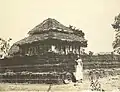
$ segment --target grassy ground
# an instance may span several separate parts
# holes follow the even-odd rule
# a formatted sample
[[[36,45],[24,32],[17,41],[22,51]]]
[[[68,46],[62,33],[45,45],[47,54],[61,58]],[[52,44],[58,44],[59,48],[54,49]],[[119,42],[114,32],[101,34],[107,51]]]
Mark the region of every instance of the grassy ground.
[[[84,92],[90,92],[90,82],[85,75],[86,78],[83,80],[83,83],[80,83],[75,86],[74,87],[74,83],[68,84],[55,85],[43,84],[31,84],[23,83],[25,84],[21,83],[23,84],[8,83],[1,83],[0,86],[0,91],[12,91],[10,92],[17,91],[41,91],[48,92],[50,90],[52,92],[60,91],[64,92],[62,91],[67,92],[73,92],[77,91]],[[103,90],[104,88],[105,92],[120,92],[120,75],[116,75],[114,76],[108,75],[110,76],[104,77],[99,80],[102,88]]]

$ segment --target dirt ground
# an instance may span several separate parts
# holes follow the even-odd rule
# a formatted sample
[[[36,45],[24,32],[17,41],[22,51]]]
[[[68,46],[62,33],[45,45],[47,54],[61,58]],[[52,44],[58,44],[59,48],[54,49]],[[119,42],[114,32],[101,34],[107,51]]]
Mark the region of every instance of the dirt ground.
[[[40,91],[47,92],[58,92],[56,91],[63,92],[78,92],[76,91],[83,92],[97,92],[95,91],[91,91],[90,88],[90,81],[88,79],[84,79],[83,82],[83,83],[76,84],[76,85],[75,87],[75,83],[66,84],[56,85],[50,84],[52,85],[48,84],[31,84],[23,83],[25,84],[21,83],[23,84],[18,83],[20,84],[10,83],[1,83],[0,86],[0,91],[11,91],[11,92],[15,91],[19,92],[17,91],[33,91],[31,92],[35,91],[39,92],[38,91],[42,92]],[[101,78],[100,80],[99,78],[99,82],[101,85],[101,87],[104,91],[101,92],[120,92],[120,75],[117,75],[113,76],[109,75],[109,76]]]

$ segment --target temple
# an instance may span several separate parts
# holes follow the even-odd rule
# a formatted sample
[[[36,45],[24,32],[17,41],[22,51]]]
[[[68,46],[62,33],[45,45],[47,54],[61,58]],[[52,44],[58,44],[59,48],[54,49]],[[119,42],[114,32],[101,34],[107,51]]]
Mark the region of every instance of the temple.
[[[75,29],[74,29],[71,27],[66,27],[54,19],[49,18],[45,20],[40,24],[38,25],[30,31],[28,32],[29,36],[15,43],[14,44],[11,48],[9,54],[9,55],[13,56],[18,55],[28,55],[26,56],[40,55],[44,54],[48,52],[52,52],[60,54],[64,54],[66,55],[70,53],[78,54],[79,55],[83,53],[83,47],[87,47],[87,40],[85,40],[84,35],[84,34],[81,30]]]
[[[0,60],[0,66],[1,64],[0,72],[2,76],[1,81],[4,82],[15,82],[19,83],[23,82],[36,83],[54,83],[63,82],[67,77],[67,79],[71,78],[72,74],[75,70],[75,60],[77,57],[82,55],[84,51],[84,48],[87,47],[87,41],[84,37],[85,34],[81,31],[83,30],[76,29],[71,26],[67,27],[63,25],[56,20],[54,19],[48,18],[34,28],[30,31],[28,32],[29,36],[13,44],[10,49],[8,54],[9,56],[10,57],[3,60]],[[69,78],[67,76],[69,73]]]

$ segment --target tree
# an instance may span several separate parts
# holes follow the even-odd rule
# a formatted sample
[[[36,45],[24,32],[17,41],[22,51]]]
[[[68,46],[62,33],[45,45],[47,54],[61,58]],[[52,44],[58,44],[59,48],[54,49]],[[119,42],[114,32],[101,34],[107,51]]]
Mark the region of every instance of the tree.
[[[89,51],[89,56],[93,56],[93,53],[95,52]]]
[[[89,51],[89,61],[91,62],[92,61],[92,57],[94,53],[95,52]]]
[[[7,57],[9,51],[10,45],[10,41],[13,39],[9,38],[8,40],[3,40],[5,39],[0,38],[0,58],[3,59],[6,55]]]
[[[112,26],[115,30],[116,34],[115,39],[113,42],[113,47],[114,51],[120,54],[120,14],[117,16],[115,16],[114,23],[113,22]]]

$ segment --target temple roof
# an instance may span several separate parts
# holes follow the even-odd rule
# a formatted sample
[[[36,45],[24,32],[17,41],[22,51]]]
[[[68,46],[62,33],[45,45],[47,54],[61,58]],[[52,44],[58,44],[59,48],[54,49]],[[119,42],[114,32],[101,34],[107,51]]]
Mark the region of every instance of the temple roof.
[[[77,31],[81,32],[79,36],[78,34],[80,33],[76,34],[75,33],[75,28],[74,30],[70,28],[65,26],[56,20],[54,19],[49,18],[45,20],[41,23],[32,29],[32,30],[28,32],[29,36],[15,43],[16,45],[31,44],[33,42],[44,40],[49,39],[55,39],[64,41],[73,42],[75,42],[73,41],[81,43],[86,42],[87,44],[87,40],[85,40],[83,35],[81,34],[85,34],[81,31],[77,30]]]
[[[46,33],[41,34],[37,34],[31,35],[15,43],[17,45],[30,44],[34,42],[41,41],[49,39],[53,39],[58,40],[72,42],[77,42],[82,43],[86,42],[87,44],[87,40],[84,39],[84,38],[77,36],[73,34],[68,34],[56,32],[53,31],[52,33],[51,31]]]
[[[73,33],[73,31],[69,28],[65,26],[56,20],[51,18],[49,18],[45,20],[41,23],[35,27],[30,31],[27,33],[31,35],[39,33],[50,30],[50,29],[54,29],[55,30],[56,29],[60,31],[64,31],[63,32],[65,31],[71,33]]]

